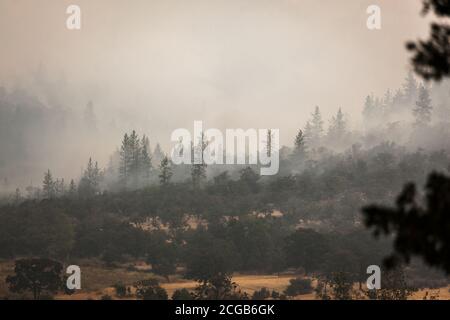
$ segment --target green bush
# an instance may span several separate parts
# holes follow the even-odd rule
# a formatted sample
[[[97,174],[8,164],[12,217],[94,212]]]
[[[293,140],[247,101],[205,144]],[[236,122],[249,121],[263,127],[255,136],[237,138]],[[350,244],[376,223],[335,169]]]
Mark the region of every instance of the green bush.
[[[172,296],[172,300],[193,300],[193,297],[191,293],[185,288],[181,289],[178,289],[174,292]]]
[[[290,283],[284,292],[287,296],[296,296],[298,295],[311,293],[313,290],[310,279],[309,279],[300,278],[290,279]]]
[[[144,300],[168,300],[168,296],[166,291],[161,287],[159,285],[158,281],[155,279],[149,279],[145,280],[142,280],[135,283],[136,289],[136,296],[141,299]]]
[[[252,300],[264,300],[270,297],[271,296],[270,291],[266,288],[264,287],[259,290],[255,291],[252,296]]]

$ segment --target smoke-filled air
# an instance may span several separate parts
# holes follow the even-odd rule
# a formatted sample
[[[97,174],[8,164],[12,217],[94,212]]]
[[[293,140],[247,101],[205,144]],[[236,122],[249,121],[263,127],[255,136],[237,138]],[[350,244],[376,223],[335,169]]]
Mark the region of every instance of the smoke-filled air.
[[[448,1],[335,0],[138,0],[130,1],[108,0],[0,0],[0,299],[216,299],[338,299],[449,299],[450,247],[448,210],[450,157],[450,94],[448,33],[430,24],[448,18]],[[27,268],[53,271],[53,282],[44,285],[28,284]],[[81,269],[81,277],[68,284],[65,268],[70,265]],[[374,286],[365,285],[374,265]],[[232,141],[227,132],[242,133],[242,137]],[[207,133],[194,134],[199,122]],[[215,161],[205,161],[206,151]]]

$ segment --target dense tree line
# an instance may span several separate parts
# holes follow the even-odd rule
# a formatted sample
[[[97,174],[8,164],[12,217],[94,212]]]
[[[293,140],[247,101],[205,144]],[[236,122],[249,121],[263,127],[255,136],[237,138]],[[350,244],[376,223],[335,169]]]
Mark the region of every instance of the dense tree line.
[[[131,260],[144,259],[152,266],[152,272],[164,276],[168,282],[180,266],[185,277],[197,280],[204,288],[197,295],[207,296],[216,282],[225,284],[234,272],[252,272],[277,273],[292,269],[323,279],[325,287],[329,281],[363,282],[366,277],[365,266],[378,263],[391,252],[391,241],[376,242],[364,229],[360,208],[371,203],[392,203],[406,180],[424,185],[427,173],[433,170],[444,172],[449,168],[450,156],[444,151],[411,151],[393,143],[386,142],[367,149],[356,145],[338,154],[329,149],[308,144],[308,133],[300,130],[295,140],[295,148],[281,154],[280,173],[274,176],[262,177],[257,173],[258,166],[242,166],[238,171],[217,171],[216,175],[199,183],[192,183],[196,177],[189,175],[189,166],[185,181],[173,181],[172,177],[176,169],[167,156],[162,157],[159,166],[150,171],[158,173],[157,182],[142,188],[128,187],[109,192],[105,187],[106,170],[102,170],[94,160],[89,159],[81,179],[76,183],[72,180],[67,188],[61,178],[54,178],[50,170],[45,173],[39,197],[10,203],[0,208],[0,257],[39,256],[65,260],[69,258],[99,258],[110,266]],[[144,171],[132,171],[142,167],[144,150],[149,141],[133,132],[122,140],[131,146],[121,159],[139,155],[135,160],[121,161],[127,165],[128,183],[147,177]],[[341,130],[342,113],[338,112],[333,130]],[[319,109],[313,114],[318,122]],[[337,271],[346,276],[334,277]],[[134,166],[129,163],[140,158]]]

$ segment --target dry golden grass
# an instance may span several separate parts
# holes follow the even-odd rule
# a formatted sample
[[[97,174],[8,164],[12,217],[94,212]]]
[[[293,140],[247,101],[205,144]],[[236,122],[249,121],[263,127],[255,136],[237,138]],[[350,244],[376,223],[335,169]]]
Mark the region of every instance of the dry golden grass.
[[[241,290],[251,295],[252,295],[254,291],[258,290],[264,287],[270,290],[275,290],[281,292],[286,288],[289,283],[290,278],[291,279],[295,277],[292,275],[283,275],[279,276],[273,275],[235,275],[232,280],[238,284]],[[186,289],[190,290],[194,289],[197,283],[193,281],[175,281],[177,282],[166,283],[160,284],[168,293],[170,297],[176,289],[186,288]]]
[[[94,260],[81,260],[76,263],[81,266],[82,278],[82,289],[76,293],[70,296],[62,294],[56,296],[55,299],[71,299],[76,300],[99,299],[104,295],[108,295],[115,298],[115,291],[112,286],[117,283],[122,283],[128,286],[132,286],[136,281],[156,277],[152,273],[148,271],[148,265],[141,262],[135,264],[135,268],[129,268],[125,265],[112,268],[106,268],[101,262]],[[282,293],[288,285],[290,279],[295,278],[295,275],[246,275],[238,274],[233,277],[233,281],[237,283],[242,290],[251,296],[255,290],[259,290],[264,287],[271,291],[274,290]],[[196,282],[180,278],[179,276],[171,276],[171,283],[160,277],[157,277],[170,298],[175,290],[185,288],[189,290],[194,289],[197,284]],[[0,299],[11,295],[6,285],[5,280],[8,275],[13,274],[14,265],[13,261],[0,261]],[[429,296],[439,291],[438,299],[443,300],[450,300],[450,286],[439,289],[427,289],[418,291],[413,294],[411,299],[422,300],[428,290]],[[311,300],[315,299],[314,292],[310,294],[297,296],[295,299],[306,300]],[[315,280],[312,285],[315,286]]]
[[[0,261],[0,299],[9,295],[9,291],[6,283],[5,282],[7,276],[13,274],[14,270],[14,262],[12,261]]]
[[[410,299],[413,300],[422,300],[427,292],[428,292],[428,296],[438,293],[438,295],[437,299],[442,300],[450,300],[450,286],[448,286],[443,288],[437,289],[425,289],[414,292]]]

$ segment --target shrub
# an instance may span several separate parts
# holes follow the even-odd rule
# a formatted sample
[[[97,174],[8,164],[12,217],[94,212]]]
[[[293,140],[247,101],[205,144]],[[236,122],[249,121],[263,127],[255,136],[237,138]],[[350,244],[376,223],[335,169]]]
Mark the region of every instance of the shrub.
[[[168,296],[166,291],[161,287],[159,285],[158,281],[155,279],[149,279],[145,280],[142,280],[135,283],[136,289],[136,296],[141,299],[144,300],[168,300]]]
[[[270,291],[266,288],[264,287],[259,290],[258,290],[253,293],[252,300],[264,300],[270,297]]]
[[[127,289],[125,285],[122,283],[117,283],[113,285],[113,286],[116,292],[116,295],[119,297],[125,297],[127,293]]]
[[[172,296],[172,300],[193,300],[193,297],[191,293],[185,288],[181,289],[178,289],[174,292]]]
[[[284,292],[287,296],[296,296],[298,295],[311,293],[313,290],[310,279],[299,278],[295,278],[290,280],[290,284],[289,285]]]
[[[273,290],[271,295],[272,299],[279,299],[280,297],[280,293],[274,290]]]

